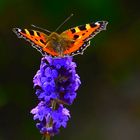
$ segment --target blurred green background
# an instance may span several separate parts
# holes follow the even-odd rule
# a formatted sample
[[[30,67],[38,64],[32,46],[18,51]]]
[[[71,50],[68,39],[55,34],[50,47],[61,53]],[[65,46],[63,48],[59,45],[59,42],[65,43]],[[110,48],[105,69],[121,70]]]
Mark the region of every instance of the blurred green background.
[[[37,105],[38,101],[34,93],[32,79],[38,69],[40,64],[41,54],[31,47],[29,43],[22,39],[18,39],[16,35],[12,31],[12,27],[31,28],[30,24],[34,24],[52,31],[54,31],[61,22],[72,13],[75,15],[58,31],[61,32],[71,27],[99,20],[105,20],[109,22],[107,30],[102,32],[92,39],[90,47],[85,51],[84,55],[75,56],[74,60],[78,64],[77,71],[81,78],[82,84],[80,88],[76,99],[72,106],[68,107],[70,109],[72,118],[70,120],[66,129],[62,129],[59,135],[55,136],[53,140],[136,140],[140,140],[140,44],[140,5],[139,0],[88,0],[42,0],[38,1],[28,0],[0,0],[0,140],[40,140],[41,136],[35,126],[30,110]]]

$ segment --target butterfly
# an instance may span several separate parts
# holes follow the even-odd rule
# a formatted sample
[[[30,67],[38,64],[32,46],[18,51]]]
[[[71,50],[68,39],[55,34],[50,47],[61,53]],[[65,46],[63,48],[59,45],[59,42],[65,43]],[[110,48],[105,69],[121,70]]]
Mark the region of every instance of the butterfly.
[[[106,30],[106,27],[108,23],[107,21],[99,21],[97,22],[93,22],[88,24],[82,25],[75,27],[69,29],[65,31],[60,34],[56,33],[57,32],[52,32],[48,35],[43,32],[35,30],[23,29],[17,28],[13,28],[13,32],[20,38],[23,38],[31,43],[31,45],[39,51],[40,51],[43,56],[47,55],[49,56],[56,57],[60,57],[73,56],[79,54],[83,54],[84,50],[90,45],[90,40],[98,33],[103,30]]]

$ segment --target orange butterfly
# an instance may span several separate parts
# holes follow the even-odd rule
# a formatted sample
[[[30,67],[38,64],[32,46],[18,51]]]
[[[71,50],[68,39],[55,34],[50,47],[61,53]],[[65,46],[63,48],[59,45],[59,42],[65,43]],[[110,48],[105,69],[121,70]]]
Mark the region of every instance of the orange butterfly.
[[[90,39],[91,39],[98,33],[103,30],[106,30],[106,27],[108,23],[107,21],[98,21],[98,22],[82,25],[69,29],[65,31],[60,34],[53,32],[48,35],[42,32],[34,30],[23,29],[17,28],[13,28],[13,30],[17,35],[19,38],[23,38],[30,42],[32,46],[42,53],[42,55],[48,55],[54,57],[58,57],[73,56],[79,54],[83,54],[84,50],[90,45]]]

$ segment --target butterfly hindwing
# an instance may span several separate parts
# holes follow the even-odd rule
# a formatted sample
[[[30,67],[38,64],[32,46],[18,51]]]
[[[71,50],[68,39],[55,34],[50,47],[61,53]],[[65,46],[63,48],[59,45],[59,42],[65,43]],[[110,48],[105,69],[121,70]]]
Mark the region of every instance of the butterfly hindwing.
[[[90,24],[82,25],[75,27],[65,31],[60,35],[65,36],[67,36],[75,42],[63,53],[66,55],[75,55],[81,53],[79,54],[83,54],[83,51],[88,47],[90,43],[90,39],[92,39],[95,35],[101,31],[106,29],[106,26],[108,22],[104,21],[98,21],[100,22],[95,22],[94,24],[94,22]]]

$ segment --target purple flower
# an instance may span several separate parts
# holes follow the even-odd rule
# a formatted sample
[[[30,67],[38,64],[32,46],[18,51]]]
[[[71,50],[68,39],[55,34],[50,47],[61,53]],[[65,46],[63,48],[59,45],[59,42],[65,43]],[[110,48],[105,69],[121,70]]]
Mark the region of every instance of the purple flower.
[[[46,106],[48,106],[45,102],[41,101],[38,105],[38,106],[31,110],[31,113],[34,114],[34,120],[38,119],[39,121],[43,121],[44,118],[48,118],[50,114],[52,111],[52,109],[48,107]]]
[[[59,129],[61,126],[65,128],[70,117],[69,110],[65,109],[61,103],[57,109],[52,109],[52,107],[51,107],[44,102],[42,100],[38,105],[38,106],[31,110],[31,113],[34,114],[34,120],[38,120],[37,119],[41,122],[39,123],[37,123],[37,128],[39,128],[41,133],[43,134],[48,133],[51,135],[53,135],[59,132]]]
[[[72,104],[73,100],[76,98],[76,94],[75,92],[78,88],[81,82],[79,77],[76,73],[75,68],[76,68],[76,64],[73,62],[71,57],[61,58],[54,59],[50,57],[46,57],[42,58],[40,69],[35,76],[33,80],[34,84],[34,88],[36,89],[36,94],[38,97],[38,98],[47,102],[55,99],[63,102],[67,104]]]
[[[60,105],[58,109],[53,112],[52,115],[53,123],[54,123],[56,128],[60,128],[62,126],[65,128],[67,124],[67,120],[68,121],[70,116],[69,111],[68,109],[67,111],[67,109],[62,106],[64,105]]]
[[[70,114],[68,109],[64,108],[64,105],[71,105],[76,97],[76,91],[81,83],[80,81],[80,77],[76,74],[76,63],[72,62],[72,57],[59,58],[43,57],[41,61],[40,69],[39,69],[34,77],[33,81],[35,90],[36,90],[36,94],[40,102],[37,107],[36,107],[30,111],[34,116],[34,120],[38,120],[38,122],[36,125],[42,134],[48,135],[52,136],[58,133],[60,128],[63,127],[65,128],[70,117]]]

